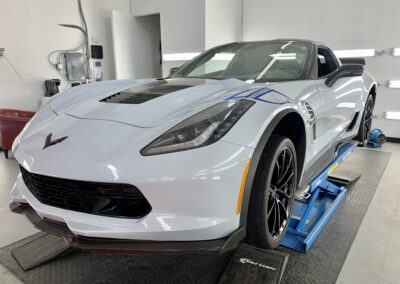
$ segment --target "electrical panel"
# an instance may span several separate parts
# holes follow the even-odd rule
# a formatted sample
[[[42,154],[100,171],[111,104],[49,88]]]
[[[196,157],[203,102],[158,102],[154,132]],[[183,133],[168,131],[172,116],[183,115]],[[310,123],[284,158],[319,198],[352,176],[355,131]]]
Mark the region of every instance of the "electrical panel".
[[[102,81],[103,79],[103,67],[102,60],[95,60],[93,63],[93,69],[94,81]]]
[[[85,80],[85,64],[84,55],[81,53],[65,53],[65,64],[67,72],[67,76],[69,81],[80,81]]]

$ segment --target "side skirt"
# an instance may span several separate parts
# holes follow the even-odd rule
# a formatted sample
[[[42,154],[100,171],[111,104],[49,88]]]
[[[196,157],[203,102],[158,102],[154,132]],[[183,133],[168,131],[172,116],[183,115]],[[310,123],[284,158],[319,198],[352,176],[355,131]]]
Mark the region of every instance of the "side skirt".
[[[355,135],[355,136],[341,140],[332,146],[317,160],[307,169],[303,173],[299,187],[300,189],[303,188],[308,185],[311,180],[325,168],[336,158],[338,151],[342,145],[350,142],[358,135]]]

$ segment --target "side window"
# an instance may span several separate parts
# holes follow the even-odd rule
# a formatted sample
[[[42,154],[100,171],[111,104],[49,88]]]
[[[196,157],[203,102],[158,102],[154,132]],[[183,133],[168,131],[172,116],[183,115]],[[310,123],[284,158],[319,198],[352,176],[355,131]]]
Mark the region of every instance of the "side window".
[[[322,47],[318,47],[318,53],[317,57],[318,67],[318,77],[323,77],[331,73],[339,67],[339,65],[335,57],[332,52],[328,48]]]

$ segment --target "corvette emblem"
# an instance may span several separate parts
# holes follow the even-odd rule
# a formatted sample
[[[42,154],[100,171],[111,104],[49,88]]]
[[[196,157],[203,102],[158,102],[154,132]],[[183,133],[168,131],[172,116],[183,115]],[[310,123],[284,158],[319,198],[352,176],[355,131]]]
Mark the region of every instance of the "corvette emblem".
[[[62,137],[54,140],[50,140],[52,139],[52,133],[48,133],[50,134],[46,137],[45,144],[43,148],[43,150],[47,148],[48,147],[55,145],[62,142],[68,138],[68,136]]]

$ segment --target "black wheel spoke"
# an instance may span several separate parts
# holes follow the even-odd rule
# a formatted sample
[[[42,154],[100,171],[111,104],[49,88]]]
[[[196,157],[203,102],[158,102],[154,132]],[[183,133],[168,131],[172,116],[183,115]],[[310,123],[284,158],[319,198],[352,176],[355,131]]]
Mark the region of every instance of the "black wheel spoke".
[[[279,163],[279,161],[277,160],[275,165],[277,173],[277,179],[279,180],[281,169]]]
[[[277,206],[274,206],[274,214],[273,218],[274,216],[273,221],[274,221],[273,224],[271,232],[272,236],[274,235],[275,225],[276,227],[277,212]],[[274,199],[274,203],[276,202]]]
[[[295,172],[291,172],[288,176],[279,186],[279,188],[281,188],[286,185],[290,182],[292,177],[293,177],[294,173]]]
[[[281,202],[279,204],[281,205],[283,210],[284,210],[285,215],[286,219],[289,215],[287,208],[288,207],[284,207],[286,206]]]
[[[287,224],[290,213],[290,208],[292,203],[295,184],[294,178],[295,176],[294,152],[289,148],[287,147],[282,149],[275,160],[273,172],[271,176],[270,183],[267,188],[267,198],[268,205],[266,214],[268,222],[268,230],[272,238],[277,239],[281,236]]]
[[[280,218],[281,216],[279,203],[281,202],[278,200],[276,200],[277,216],[277,226],[275,230],[276,230],[276,231],[278,235],[280,230],[281,224],[281,218]]]
[[[271,208],[270,208],[268,213],[267,215],[268,219],[271,214],[275,206],[275,202],[273,200],[272,204]]]
[[[289,158],[289,162],[290,163],[286,164],[286,168],[284,172],[278,181],[278,185],[286,175],[290,169],[292,157],[290,154]]]
[[[280,189],[279,189],[276,191],[282,194],[287,198],[291,198],[291,194],[286,190],[287,191]]]

